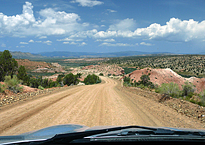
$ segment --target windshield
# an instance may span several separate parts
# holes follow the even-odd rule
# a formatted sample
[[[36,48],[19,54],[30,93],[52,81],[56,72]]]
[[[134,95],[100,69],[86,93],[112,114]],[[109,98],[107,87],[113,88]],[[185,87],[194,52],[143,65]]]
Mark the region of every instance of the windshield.
[[[205,2],[201,0],[165,0],[90,0],[31,0],[27,1],[1,0],[0,5],[0,129],[0,136],[16,135],[34,131],[52,126],[72,124],[90,127],[103,126],[124,126],[129,125],[176,128],[197,129],[204,130],[205,126],[205,49]],[[62,132],[57,130],[56,134]],[[63,132],[67,132],[65,127]]]

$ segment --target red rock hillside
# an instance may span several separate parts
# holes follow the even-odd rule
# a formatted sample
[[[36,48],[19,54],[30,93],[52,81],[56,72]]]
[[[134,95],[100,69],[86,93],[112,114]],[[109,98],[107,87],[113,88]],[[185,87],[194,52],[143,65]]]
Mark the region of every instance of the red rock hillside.
[[[173,82],[178,84],[181,89],[181,85],[182,85],[187,81],[193,83],[196,87],[196,92],[198,93],[204,90],[205,88],[205,78],[199,78],[193,77],[189,78],[185,78],[179,75],[170,69],[169,68],[165,69],[157,69],[145,68],[143,69],[134,71],[131,73],[126,76],[128,76],[132,79],[131,80],[133,79],[132,83],[133,82],[136,80],[137,83],[139,81],[142,74],[144,74],[148,75],[150,72],[150,81],[154,83],[155,84],[161,85],[163,83],[168,83]]]

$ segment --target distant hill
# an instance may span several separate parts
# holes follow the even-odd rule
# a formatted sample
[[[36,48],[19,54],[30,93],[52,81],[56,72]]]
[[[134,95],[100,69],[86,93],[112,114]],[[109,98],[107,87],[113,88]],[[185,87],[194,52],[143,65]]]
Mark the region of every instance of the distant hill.
[[[18,59],[33,59],[31,60],[40,59],[58,58],[88,58],[105,57],[114,57],[131,56],[138,56],[136,55],[145,56],[155,56],[160,55],[158,56],[165,55],[172,55],[172,53],[164,52],[156,52],[148,53],[150,52],[132,51],[126,51],[118,52],[104,53],[86,52],[74,52],[62,51],[46,52],[36,53],[34,54],[27,52],[13,51],[15,52],[11,52],[13,58]]]
[[[32,54],[27,52],[23,52],[17,51],[19,52],[16,51],[14,52],[10,52],[13,58],[18,59],[37,59],[46,58],[46,57],[39,54]]]
[[[78,58],[95,57],[116,57],[127,56],[144,55],[171,55],[172,53],[165,52],[161,53],[163,52],[157,52],[151,53],[147,52],[135,51],[127,51],[117,52],[105,53],[101,53],[85,52],[75,52],[59,51],[56,51],[52,52],[47,52],[37,53],[43,56],[49,57],[64,58]]]

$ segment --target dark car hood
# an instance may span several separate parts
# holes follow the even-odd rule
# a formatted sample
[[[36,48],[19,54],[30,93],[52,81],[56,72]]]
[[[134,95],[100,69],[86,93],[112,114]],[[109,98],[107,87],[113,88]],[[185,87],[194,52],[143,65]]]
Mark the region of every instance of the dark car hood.
[[[0,144],[4,143],[18,142],[24,141],[41,140],[45,140],[53,137],[57,134],[63,134],[67,133],[80,132],[85,130],[89,128],[89,127],[81,125],[71,124],[68,124],[64,125],[58,125],[49,127],[34,131],[25,133],[19,135],[7,136],[0,136]]]
[[[116,127],[121,127],[119,126],[101,126],[89,127],[81,125],[71,124],[67,124],[65,125],[58,125],[49,127],[34,131],[25,133],[19,135],[7,136],[0,136],[0,144],[7,144],[21,142],[29,141],[46,140],[53,137],[57,134],[73,133],[77,132],[81,132],[94,130],[105,129]],[[174,131],[200,131],[205,132],[205,130],[191,129],[178,128],[160,127],[152,127],[155,128],[159,128],[170,129]],[[119,131],[120,133],[120,130]]]

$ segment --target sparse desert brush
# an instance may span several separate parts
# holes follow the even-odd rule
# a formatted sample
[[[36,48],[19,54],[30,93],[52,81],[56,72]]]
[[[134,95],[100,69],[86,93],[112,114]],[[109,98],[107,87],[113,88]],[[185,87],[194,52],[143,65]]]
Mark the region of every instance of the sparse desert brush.
[[[4,80],[6,88],[15,93],[21,92],[23,88],[24,87],[20,87],[19,85],[21,81],[19,80],[18,79],[16,75],[15,76],[14,74],[12,79],[11,76],[5,76],[5,80]]]
[[[5,92],[6,88],[7,87],[3,84],[0,84],[0,93],[1,93]]]
[[[162,94],[169,95],[173,97],[178,98],[180,95],[180,90],[178,84],[172,82],[170,83],[164,83],[159,87],[156,89],[156,91]]]

